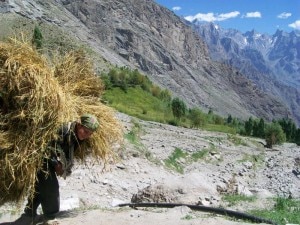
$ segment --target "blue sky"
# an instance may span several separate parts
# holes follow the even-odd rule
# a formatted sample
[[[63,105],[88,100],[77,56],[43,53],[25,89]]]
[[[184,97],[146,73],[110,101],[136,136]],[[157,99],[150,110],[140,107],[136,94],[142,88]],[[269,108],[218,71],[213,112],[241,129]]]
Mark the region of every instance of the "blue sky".
[[[214,22],[224,28],[232,28],[240,30],[242,32],[250,31],[253,29],[260,33],[274,34],[278,28],[279,29],[288,32],[295,30],[300,30],[300,0],[154,0],[159,4],[171,10],[176,14],[188,20],[198,19],[199,21]]]

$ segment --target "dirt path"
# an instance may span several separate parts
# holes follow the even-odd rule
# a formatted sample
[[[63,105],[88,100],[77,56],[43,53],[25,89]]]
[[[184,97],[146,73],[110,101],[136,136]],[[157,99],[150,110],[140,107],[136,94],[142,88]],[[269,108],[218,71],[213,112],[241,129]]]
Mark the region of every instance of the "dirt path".
[[[109,211],[95,210],[77,214],[75,217],[71,218],[62,219],[62,225],[79,225],[83,224],[98,225],[118,225],[122,224],[131,225],[151,225],[155,224],[160,225],[176,225],[174,224],[183,225],[245,225],[253,225],[253,223],[247,223],[240,221],[234,221],[229,218],[198,212],[192,212],[189,208],[183,207],[178,207],[170,209],[148,209],[142,210],[122,209],[115,211]]]

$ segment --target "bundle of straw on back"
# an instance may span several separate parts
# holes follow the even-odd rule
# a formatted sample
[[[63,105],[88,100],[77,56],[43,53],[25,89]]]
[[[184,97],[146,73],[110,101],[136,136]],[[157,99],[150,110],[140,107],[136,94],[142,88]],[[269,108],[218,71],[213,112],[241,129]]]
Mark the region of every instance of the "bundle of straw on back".
[[[78,156],[84,159],[90,149],[95,157],[104,159],[110,156],[112,143],[121,140],[121,126],[115,118],[112,109],[100,103],[99,99],[103,90],[102,82],[94,73],[91,65],[82,53],[71,53],[60,59],[58,64],[51,64],[27,43],[13,40],[7,43],[0,43],[0,178],[0,205],[9,202],[19,202],[29,194],[33,193],[37,170],[41,169],[43,159],[49,155],[46,147],[49,142],[57,137],[57,131],[62,123],[77,120],[82,113],[91,113],[97,116],[100,122],[101,126],[85,146],[81,146]]]
[[[79,116],[86,112],[94,114],[100,120],[100,127],[84,145],[74,153],[77,157],[84,159],[87,153],[91,150],[93,156],[105,159],[113,154],[111,146],[116,143],[119,143],[122,137],[122,129],[120,123],[114,116],[115,113],[113,109],[101,103],[100,99],[104,89],[104,86],[99,77],[95,76],[91,62],[85,57],[83,52],[80,51],[76,52],[67,53],[62,59],[57,60],[58,63],[55,63],[55,69],[54,74],[61,86],[67,100],[72,107]]]

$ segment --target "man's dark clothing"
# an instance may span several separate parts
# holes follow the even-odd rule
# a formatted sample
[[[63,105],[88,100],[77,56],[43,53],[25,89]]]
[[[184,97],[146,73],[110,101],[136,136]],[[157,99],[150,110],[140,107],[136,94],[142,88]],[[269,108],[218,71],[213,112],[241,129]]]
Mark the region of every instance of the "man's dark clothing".
[[[54,167],[50,166],[49,167],[47,173],[43,171],[39,171],[37,175],[37,180],[35,184],[35,193],[32,199],[30,197],[27,204],[27,205],[25,209],[25,214],[29,216],[34,217],[37,215],[37,209],[40,204],[41,204],[43,212],[44,215],[50,219],[52,219],[57,212],[59,212],[60,199],[59,194],[59,186]]]
[[[70,173],[73,165],[74,155],[74,151],[78,146],[79,142],[76,136],[75,131],[76,122],[68,123],[63,125],[57,134],[59,135],[58,140],[53,141],[49,144],[49,148],[51,152],[51,154],[49,158],[44,159],[43,167],[37,174],[37,180],[35,184],[35,193],[33,199],[29,198],[28,202],[24,211],[26,215],[33,217],[37,216],[37,207],[41,204],[44,216],[49,219],[53,219],[55,216],[55,214],[59,212],[60,201],[59,192],[59,185],[55,170],[55,165],[62,161],[64,171],[64,177]]]

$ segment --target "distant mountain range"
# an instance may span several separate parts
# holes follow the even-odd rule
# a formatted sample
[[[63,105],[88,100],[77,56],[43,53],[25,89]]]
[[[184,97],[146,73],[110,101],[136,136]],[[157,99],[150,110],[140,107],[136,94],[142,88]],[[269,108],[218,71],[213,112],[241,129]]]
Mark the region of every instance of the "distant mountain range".
[[[283,101],[292,112],[299,122],[300,84],[300,32],[294,31],[287,33],[279,30],[273,35],[261,34],[254,31],[254,30],[244,33],[234,29],[224,29],[213,23],[200,23],[196,21],[190,24],[207,44],[212,59],[227,64],[236,68],[266,93],[276,96]]]
[[[195,22],[193,26],[208,45],[210,53],[213,59],[222,62],[226,62],[240,69],[244,74],[248,73],[241,64],[246,63],[250,65],[259,72],[276,79],[290,86],[300,88],[300,32],[294,31],[287,33],[279,30],[272,36],[255,32],[254,30],[243,33],[237,30],[231,29],[223,29],[219,26],[212,23],[201,23]]]
[[[129,67],[133,69],[138,69],[145,74],[155,83],[161,87],[170,90],[174,97],[178,97],[185,101],[189,107],[198,107],[207,112],[210,110],[224,117],[230,115],[247,120],[250,116],[262,118],[269,121],[285,117],[292,117],[300,126],[300,104],[298,84],[292,81],[297,78],[299,71],[299,40],[297,34],[277,34],[271,37],[250,32],[245,34],[232,30],[227,31],[219,28],[212,24],[205,25],[195,24],[189,24],[169,10],[157,4],[152,0],[91,0],[87,1],[69,0],[50,0],[46,1],[36,0],[1,0],[0,5],[0,38],[9,35],[9,27],[14,33],[20,30],[32,31],[34,24],[39,24],[46,39],[51,38],[52,42],[60,46],[69,44],[71,38],[87,48],[93,57],[102,59],[106,64]],[[98,70],[107,69],[107,65],[95,63]],[[291,71],[287,76],[286,71]]]

